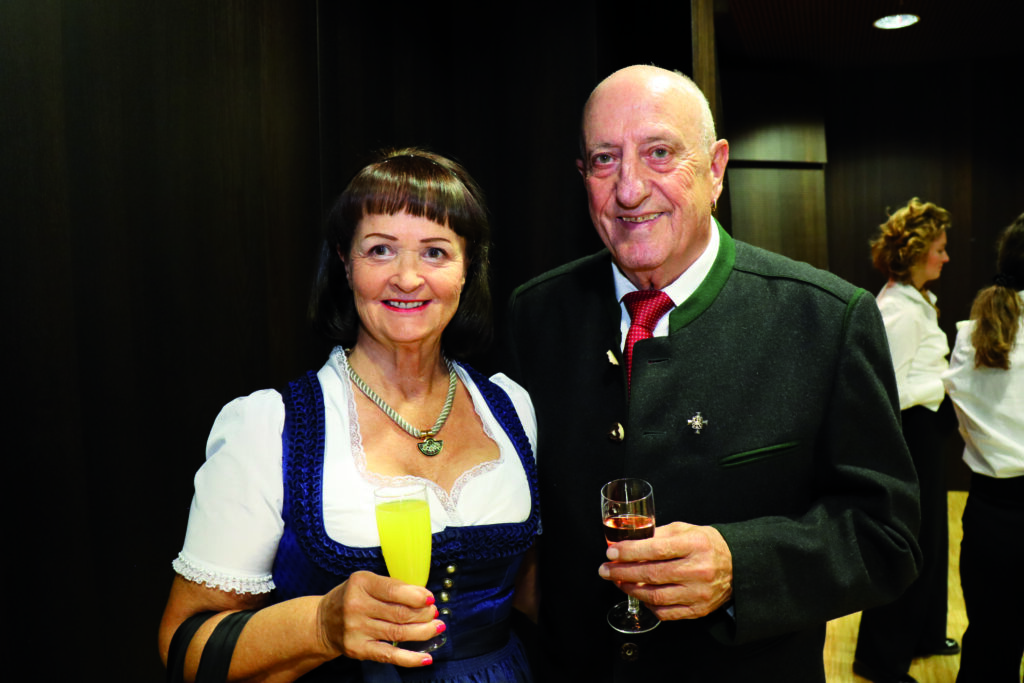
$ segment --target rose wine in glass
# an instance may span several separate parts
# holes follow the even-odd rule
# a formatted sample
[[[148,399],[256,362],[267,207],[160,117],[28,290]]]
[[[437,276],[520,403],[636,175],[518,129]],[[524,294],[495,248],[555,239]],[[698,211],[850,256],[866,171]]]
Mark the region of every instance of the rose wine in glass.
[[[653,489],[646,480],[634,478],[625,478],[611,481],[602,487],[602,517],[607,544],[628,540],[639,540],[653,537],[655,528]],[[648,632],[661,624],[655,614],[634,597],[627,595],[627,600],[614,606],[608,613],[608,623],[617,631],[628,634]]]
[[[383,555],[390,576],[410,584],[426,586],[429,573],[432,545],[431,522],[426,486],[422,484],[379,488],[374,491],[376,520]],[[442,634],[422,643],[402,643],[402,648],[423,652],[432,652],[446,643],[446,636]]]

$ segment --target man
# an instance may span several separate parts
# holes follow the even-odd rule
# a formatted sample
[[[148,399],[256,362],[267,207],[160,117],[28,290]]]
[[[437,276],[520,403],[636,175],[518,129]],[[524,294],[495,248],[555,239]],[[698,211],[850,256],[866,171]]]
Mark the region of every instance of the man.
[[[915,540],[918,518],[916,479],[900,430],[891,360],[874,298],[833,275],[732,240],[712,218],[728,159],[728,142],[716,139],[707,101],[689,78],[654,67],[633,66],[614,73],[595,88],[584,109],[580,169],[587,189],[591,218],[607,249],[541,276],[517,289],[510,304],[507,371],[531,392],[539,422],[538,456],[543,526],[539,556],[540,642],[546,655],[538,675],[543,680],[620,681],[825,681],[822,654],[827,620],[896,598],[915,577],[919,553]],[[598,515],[601,485],[621,476],[640,476],[653,484],[658,527],[654,539],[605,544]],[[629,371],[623,346],[631,320],[621,300],[629,291],[663,289],[673,309],[655,325],[653,338],[635,342]],[[604,616],[624,592],[643,601],[662,621],[652,632],[623,636],[610,628]]]

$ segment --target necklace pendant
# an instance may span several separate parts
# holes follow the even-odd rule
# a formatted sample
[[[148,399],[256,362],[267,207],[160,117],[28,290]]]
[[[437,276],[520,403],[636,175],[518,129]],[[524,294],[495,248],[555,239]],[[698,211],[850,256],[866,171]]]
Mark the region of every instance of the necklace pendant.
[[[443,440],[436,440],[429,436],[422,442],[417,444],[418,448],[423,455],[428,456],[435,456],[441,452],[443,445]]]

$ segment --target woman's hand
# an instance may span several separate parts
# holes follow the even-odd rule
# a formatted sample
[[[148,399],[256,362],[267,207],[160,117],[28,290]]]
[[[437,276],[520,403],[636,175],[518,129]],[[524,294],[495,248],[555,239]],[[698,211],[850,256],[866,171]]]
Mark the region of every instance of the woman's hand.
[[[359,571],[321,598],[318,609],[318,618],[320,637],[325,646],[346,657],[361,660],[372,660],[407,667],[423,666],[432,662],[431,656],[394,647],[391,643],[426,641],[444,631],[445,624],[436,618],[438,614],[432,594],[427,589],[365,571]]]

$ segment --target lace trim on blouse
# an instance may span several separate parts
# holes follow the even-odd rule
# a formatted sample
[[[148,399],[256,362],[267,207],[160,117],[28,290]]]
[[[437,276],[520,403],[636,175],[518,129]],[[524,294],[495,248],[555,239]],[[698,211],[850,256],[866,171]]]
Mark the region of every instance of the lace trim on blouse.
[[[223,591],[245,594],[262,594],[271,592],[276,588],[271,574],[267,574],[257,577],[241,578],[233,574],[210,571],[192,562],[182,551],[176,559],[172,561],[172,567],[179,575],[192,582]]]
[[[354,548],[335,541],[327,535],[322,516],[323,420],[323,397],[316,373],[311,372],[290,384],[284,397],[287,408],[284,453],[285,475],[285,496],[283,515],[286,525],[285,538],[292,536],[297,539],[305,555],[319,567],[335,575],[344,576],[369,564],[382,568],[383,561],[380,548]],[[530,491],[531,513],[524,522],[457,527],[451,526],[433,535],[432,568],[456,561],[475,562],[513,557],[526,551],[540,530],[536,468],[530,444],[513,405],[504,391],[471,368],[461,366],[473,382],[492,414],[511,441],[525,470]]]
[[[349,433],[353,457],[358,471],[365,480],[377,487],[384,485],[395,486],[424,483],[433,490],[449,516],[455,521],[462,521],[457,512],[457,506],[461,490],[474,479],[496,468],[504,462],[505,452],[493,431],[486,416],[482,415],[476,400],[472,401],[474,409],[480,419],[486,436],[499,445],[499,457],[476,465],[460,475],[454,484],[450,493],[433,481],[412,475],[396,476],[388,476],[377,474],[367,469],[356,405],[356,394],[348,372],[347,353],[340,347],[336,347],[333,353],[338,364],[342,368],[341,379],[346,391],[349,416]],[[456,365],[461,380],[471,394],[473,390],[465,379],[462,368]]]

